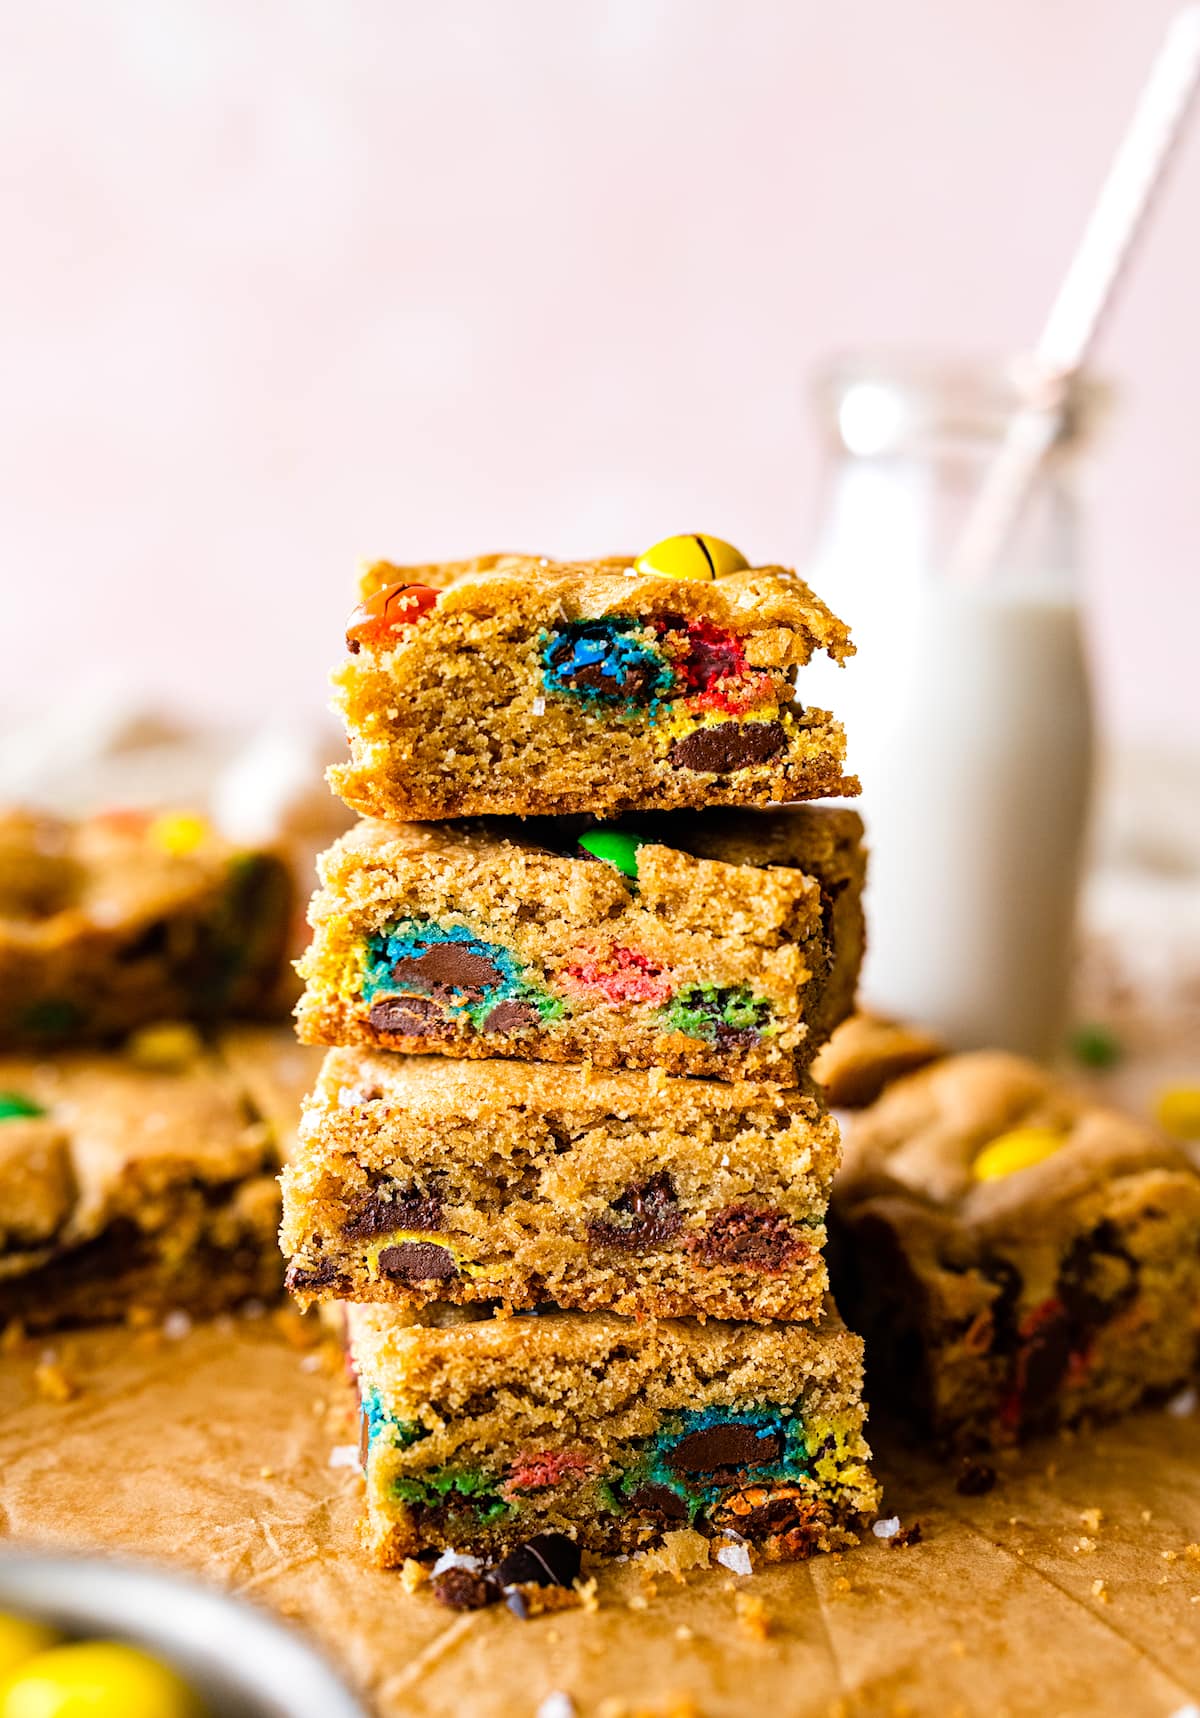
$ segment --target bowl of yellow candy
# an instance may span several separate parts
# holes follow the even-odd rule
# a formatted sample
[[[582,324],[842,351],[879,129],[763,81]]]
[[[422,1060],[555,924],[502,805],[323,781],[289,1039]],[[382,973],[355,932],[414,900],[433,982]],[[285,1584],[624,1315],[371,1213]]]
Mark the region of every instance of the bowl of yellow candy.
[[[363,1709],[304,1639],[257,1609],[201,1585],[145,1565],[116,1560],[54,1556],[19,1552],[0,1553],[0,1718],[364,1718]]]

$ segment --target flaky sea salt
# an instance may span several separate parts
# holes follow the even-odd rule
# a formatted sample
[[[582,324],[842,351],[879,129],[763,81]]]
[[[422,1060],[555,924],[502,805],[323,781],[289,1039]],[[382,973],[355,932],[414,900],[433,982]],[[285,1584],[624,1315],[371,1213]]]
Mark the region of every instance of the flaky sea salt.
[[[466,1554],[459,1554],[450,1547],[442,1552],[431,1570],[431,1576],[436,1576],[450,1569],[461,1568],[477,1573],[483,1566],[480,1558]]]
[[[872,1532],[878,1539],[889,1539],[895,1536],[900,1530],[900,1521],[898,1515],[890,1518],[882,1518],[875,1521],[872,1526]]]
[[[358,1468],[360,1464],[359,1447],[355,1444],[336,1445],[330,1450],[328,1466],[334,1469],[347,1468],[351,1469]]]
[[[536,716],[541,716],[545,714],[546,708],[546,698],[539,696],[533,700],[532,707],[532,713]]]
[[[162,1329],[163,1334],[168,1340],[179,1341],[186,1337],[192,1329],[192,1321],[189,1315],[181,1309],[175,1309],[168,1313],[163,1320]]]
[[[562,1691],[553,1691],[546,1695],[536,1710],[535,1718],[576,1718],[577,1708],[570,1695]]]
[[[724,1545],[716,1553],[716,1561],[736,1575],[749,1576],[754,1572],[749,1548],[744,1545]]]
[[[1192,1416],[1200,1403],[1200,1397],[1195,1387],[1189,1386],[1180,1391],[1167,1402],[1166,1411],[1173,1416],[1182,1418]]]

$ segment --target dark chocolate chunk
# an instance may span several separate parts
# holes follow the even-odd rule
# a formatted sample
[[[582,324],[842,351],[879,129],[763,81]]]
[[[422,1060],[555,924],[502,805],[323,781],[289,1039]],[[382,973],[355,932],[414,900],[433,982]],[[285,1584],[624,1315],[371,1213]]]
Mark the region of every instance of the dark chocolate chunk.
[[[1104,1220],[1089,1232],[1075,1238],[1064,1259],[1057,1280],[1057,1294],[1074,1325],[1078,1346],[1082,1346],[1093,1331],[1130,1305],[1138,1290],[1137,1262],[1121,1244],[1119,1232],[1111,1220]]]
[[[710,726],[700,727],[671,745],[668,756],[672,767],[712,773],[727,773],[768,761],[786,745],[786,732],[780,723],[724,721]]]
[[[513,999],[508,999],[499,1003],[492,1009],[483,1022],[483,1030],[489,1032],[506,1033],[528,1028],[540,1027],[541,1017],[535,1006]]]
[[[628,1498],[629,1508],[639,1512],[666,1521],[681,1521],[686,1519],[689,1512],[686,1502],[666,1485],[655,1483],[645,1483]]]
[[[731,1422],[715,1425],[692,1433],[682,1439],[666,1456],[667,1465],[675,1472],[710,1473],[725,1469],[738,1469],[754,1467],[779,1459],[783,1452],[783,1438],[778,1432],[759,1436],[752,1426]]]
[[[453,1035],[453,1026],[437,1003],[420,997],[383,997],[371,1004],[368,1017],[370,1025],[378,1031],[402,1036],[439,1038]]]
[[[601,1221],[588,1224],[589,1244],[621,1251],[640,1252],[663,1246],[680,1232],[683,1222],[671,1178],[667,1172],[659,1172],[643,1185],[628,1190],[612,1203],[611,1208],[627,1221]]]
[[[486,1579],[484,1575],[463,1567],[451,1567],[432,1579],[431,1589],[435,1598],[446,1607],[458,1610],[473,1610],[483,1608],[500,1598],[498,1588]]]
[[[577,1544],[562,1534],[548,1533],[538,1535],[517,1546],[502,1559],[495,1571],[497,1579],[505,1587],[522,1584],[570,1586],[579,1574],[581,1565],[581,1552]]]
[[[997,1480],[996,1469],[983,1462],[965,1459],[956,1482],[956,1491],[963,1496],[979,1496],[987,1494],[995,1487]]]
[[[435,995],[447,995],[455,991],[476,994],[503,982],[504,974],[493,960],[458,942],[438,942],[430,945],[419,953],[402,957],[393,965],[391,976],[397,984]]]
[[[288,1292],[305,1291],[333,1285],[341,1280],[341,1274],[333,1261],[327,1258],[310,1267],[291,1263],[286,1274],[285,1285]]]
[[[442,1201],[435,1195],[427,1195],[415,1186],[403,1189],[391,1183],[376,1187],[356,1204],[342,1230],[349,1239],[365,1239],[396,1230],[435,1230],[440,1227],[443,1213]]]
[[[778,1272],[788,1268],[813,1251],[811,1239],[781,1211],[734,1204],[716,1212],[702,1231],[689,1235],[686,1244],[688,1251],[704,1263]]]
[[[432,1280],[450,1280],[458,1274],[452,1255],[447,1248],[430,1242],[405,1242],[380,1249],[378,1264],[380,1274],[390,1279],[408,1283]]]

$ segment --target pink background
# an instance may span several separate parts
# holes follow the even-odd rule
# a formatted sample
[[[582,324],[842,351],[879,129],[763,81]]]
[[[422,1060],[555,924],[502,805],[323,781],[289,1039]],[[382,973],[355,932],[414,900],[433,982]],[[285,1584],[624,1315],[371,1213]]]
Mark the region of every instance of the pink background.
[[[811,534],[819,459],[802,378],[832,347],[910,341],[986,353],[1033,336],[1171,7],[1162,0],[448,0],[307,0],[9,0],[3,10],[0,122],[0,418],[2,706],[25,709],[101,680],[229,719],[319,706],[358,553],[417,558],[511,546],[579,553],[635,548],[677,529],[716,530],[761,559],[803,560]],[[1197,462],[1200,142],[1194,134],[1103,351],[1126,397],[1096,470],[1093,632],[1111,725],[1139,739],[1200,738]]]

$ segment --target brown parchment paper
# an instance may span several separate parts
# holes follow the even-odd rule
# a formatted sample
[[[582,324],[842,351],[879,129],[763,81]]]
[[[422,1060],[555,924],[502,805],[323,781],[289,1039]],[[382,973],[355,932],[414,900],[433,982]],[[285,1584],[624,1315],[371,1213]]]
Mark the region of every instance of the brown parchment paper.
[[[457,1615],[367,1564],[355,1539],[360,1483],[355,1471],[330,1465],[331,1449],[354,1441],[355,1429],[339,1358],[289,1313],[199,1326],[173,1342],[160,1331],[99,1331],[60,1338],[50,1362],[41,1342],[0,1357],[0,1530],[15,1539],[45,1545],[118,1548],[184,1566],[308,1628],[379,1715],[530,1718],[551,1691],[569,1694],[580,1717],[782,1715],[822,1718],[922,1715],[1166,1717],[1200,1695],[1200,1418],[1149,1412],[1097,1433],[1046,1443],[1003,1465],[996,1490],[978,1499],[958,1495],[952,1472],[884,1447],[885,1510],[921,1526],[922,1542],[898,1549],[869,1536],[861,1550],[736,1580],[722,1569],[647,1584],[635,1563],[600,1574],[597,1612],[569,1611],[519,1622],[502,1608]],[[770,1635],[758,1640],[736,1608],[738,1592],[764,1601]]]

